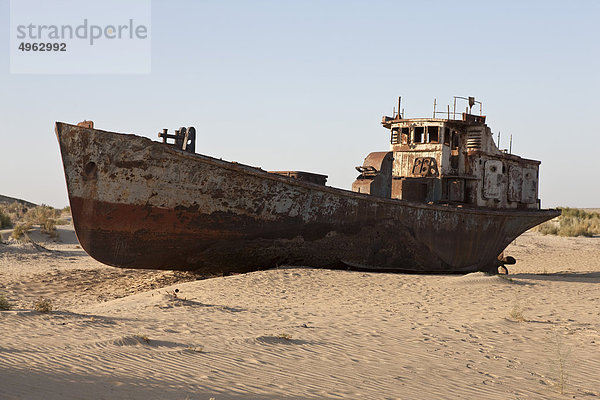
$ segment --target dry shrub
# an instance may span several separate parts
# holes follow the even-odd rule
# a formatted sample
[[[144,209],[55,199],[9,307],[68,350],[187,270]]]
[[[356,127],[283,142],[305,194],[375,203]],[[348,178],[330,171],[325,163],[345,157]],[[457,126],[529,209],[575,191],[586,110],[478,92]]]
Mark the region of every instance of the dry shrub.
[[[542,224],[537,226],[535,230],[545,235],[551,234],[552,235],[558,235],[559,230],[560,226],[557,222],[553,221],[547,221]]]
[[[201,345],[191,345],[187,347],[187,350],[199,353],[203,353],[204,351],[204,347]]]
[[[580,236],[590,237],[600,233],[600,213],[596,212],[586,212],[588,211],[572,208],[559,208],[563,212],[556,220],[548,221],[536,227],[535,230],[543,234],[550,234],[573,237]]]
[[[34,304],[33,306],[34,310],[43,313],[48,313],[52,311],[53,309],[53,305],[51,300],[47,298],[40,297]]]
[[[45,205],[41,205],[29,210],[24,216],[24,220],[33,224],[43,225],[45,223],[50,219],[56,220],[60,217],[61,211],[57,210],[50,206]]]
[[[10,216],[6,213],[5,213],[4,209],[0,209],[0,229],[13,227],[12,226],[12,222]]]
[[[3,227],[11,227],[22,219],[29,209],[24,205],[16,201],[8,205],[0,205],[0,214],[6,215],[5,223],[8,219],[10,225],[6,225]]]
[[[27,212],[24,217],[25,222],[32,224],[40,225],[41,231],[46,234],[52,237],[56,237],[56,220],[60,217],[61,211],[57,210],[52,207],[46,205],[42,205],[34,208],[28,211]]]
[[[12,237],[16,240],[24,241],[28,241],[28,238],[27,233],[32,227],[32,225],[27,223],[20,223],[15,226],[12,233]]]
[[[275,336],[279,339],[287,340],[288,341],[292,339],[292,336],[290,334],[286,333],[281,333]]]
[[[4,311],[10,309],[10,305],[8,301],[4,296],[5,295],[0,294],[0,310]]]
[[[41,232],[46,234],[54,238],[58,237],[58,235],[56,231],[56,221],[52,219],[47,219],[41,226]]]
[[[150,341],[150,340],[148,336],[144,334],[137,334],[133,336],[139,340],[137,341],[142,341],[149,345]]]
[[[527,321],[523,313],[523,309],[519,304],[515,304],[509,314],[511,319],[518,322],[525,322]]]

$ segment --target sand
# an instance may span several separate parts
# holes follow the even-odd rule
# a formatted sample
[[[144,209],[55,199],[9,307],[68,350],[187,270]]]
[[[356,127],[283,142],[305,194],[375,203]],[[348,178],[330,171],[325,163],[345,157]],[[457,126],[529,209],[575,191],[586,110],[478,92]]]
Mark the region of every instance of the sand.
[[[126,270],[105,266],[89,258],[78,245],[70,226],[62,226],[59,242],[49,241],[43,234],[31,234],[46,249],[13,243],[0,246],[0,293],[9,299],[12,309],[0,312],[0,399],[457,399],[505,399],[600,398],[600,238],[560,238],[527,232],[505,251],[519,260],[508,277],[475,274],[461,275],[416,275],[352,272],[293,267],[205,279],[186,273]],[[32,303],[42,295],[52,300],[56,310],[46,314],[34,311]]]

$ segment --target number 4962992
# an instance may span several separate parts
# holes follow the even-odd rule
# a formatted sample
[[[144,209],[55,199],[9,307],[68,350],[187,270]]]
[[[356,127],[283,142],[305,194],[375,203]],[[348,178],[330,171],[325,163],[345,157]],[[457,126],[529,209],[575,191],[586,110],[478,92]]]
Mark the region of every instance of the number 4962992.
[[[18,49],[22,51],[34,51],[38,52],[51,51],[66,51],[66,43],[35,43],[21,42]]]

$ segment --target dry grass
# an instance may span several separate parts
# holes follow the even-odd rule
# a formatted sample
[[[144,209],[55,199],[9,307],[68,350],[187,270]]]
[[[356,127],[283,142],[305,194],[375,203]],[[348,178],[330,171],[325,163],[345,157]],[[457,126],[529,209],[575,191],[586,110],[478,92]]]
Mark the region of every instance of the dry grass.
[[[275,336],[279,339],[287,340],[288,341],[292,339],[292,336],[290,334],[286,333],[281,333]]]
[[[520,322],[527,322],[527,319],[523,313],[524,310],[520,302],[518,297],[516,297],[515,300],[513,307],[508,314],[508,315],[513,321]]]
[[[172,300],[179,300],[180,298],[178,294],[179,293],[179,289],[175,289],[170,291],[166,289],[165,294]]]
[[[572,208],[560,208],[562,213],[557,219],[545,222],[533,229],[545,235],[549,234],[574,237],[579,236],[584,236],[589,237],[600,234],[600,213],[596,212],[586,212],[588,211]]]
[[[520,322],[525,322],[527,321],[523,313],[523,308],[517,303],[516,303],[511,310],[509,314],[510,318],[515,321]]]
[[[555,378],[554,385],[561,395],[565,393],[566,387],[568,382],[567,363],[570,352],[570,349],[564,345],[562,337],[557,329],[553,328],[553,337],[550,343],[553,348],[552,352],[554,356],[551,361],[554,370]]]
[[[200,345],[191,345],[187,347],[187,350],[194,352],[200,353],[204,352],[204,347]]]
[[[149,345],[150,341],[149,336],[141,334],[137,334],[133,336],[136,338],[141,342],[142,341]]]

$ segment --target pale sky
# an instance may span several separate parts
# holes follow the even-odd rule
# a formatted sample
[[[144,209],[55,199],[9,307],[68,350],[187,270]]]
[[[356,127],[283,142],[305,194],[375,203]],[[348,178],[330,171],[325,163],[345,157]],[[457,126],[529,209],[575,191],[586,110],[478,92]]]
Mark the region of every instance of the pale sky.
[[[600,130],[594,121],[600,110],[600,1],[342,1],[152,1],[152,73],[143,75],[25,75],[9,73],[9,0],[0,0],[0,127],[0,194],[61,207],[69,204],[58,146],[53,129],[54,120],[75,123],[90,118],[99,129],[138,134],[155,139],[160,129],[194,125],[198,132],[196,152],[272,170],[305,170],[328,175],[330,185],[349,189],[357,174],[355,169],[369,152],[389,149],[389,134],[380,124],[382,114],[390,115],[399,95],[408,117],[430,117],[434,97],[442,109],[455,96],[474,96],[481,102],[494,136],[501,131],[501,148],[507,148],[509,135],[513,135],[513,153],[540,161],[540,195],[543,206],[600,207],[599,166]]]

